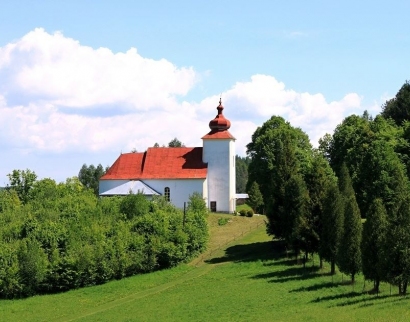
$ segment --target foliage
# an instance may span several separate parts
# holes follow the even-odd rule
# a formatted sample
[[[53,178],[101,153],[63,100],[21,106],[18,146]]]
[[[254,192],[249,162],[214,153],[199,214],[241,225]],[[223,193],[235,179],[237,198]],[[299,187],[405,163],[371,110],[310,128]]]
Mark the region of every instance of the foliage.
[[[356,201],[355,194],[352,186],[350,177],[346,166],[343,163],[340,173],[339,182],[340,180],[340,188],[344,202],[344,214],[343,231],[340,243],[341,247],[338,248],[338,266],[340,271],[351,276],[352,284],[355,280],[355,275],[361,271],[361,251],[360,246],[362,234],[362,227],[360,211]]]
[[[127,219],[132,219],[139,216],[143,215],[149,212],[150,208],[150,204],[146,197],[141,193],[134,194],[130,193],[122,199],[120,205],[119,209],[121,213],[125,215]]]
[[[168,147],[184,147],[185,145],[180,141],[176,138],[172,139],[168,144]]]
[[[246,214],[247,217],[253,217],[254,215],[254,211],[252,210],[248,210]]]
[[[253,182],[257,182],[262,193],[268,220],[267,232],[281,238],[287,238],[283,232],[281,220],[286,219],[286,213],[284,207],[285,201],[285,186],[292,176],[300,173],[304,179],[311,165],[312,155],[312,149],[307,135],[298,128],[294,128],[282,118],[277,116],[274,116],[261,126],[263,127],[258,127],[252,136],[252,142],[247,145],[247,152],[251,158],[249,169],[248,192]]]
[[[410,233],[409,235],[410,227],[410,203],[409,196],[407,195],[396,212],[389,216],[386,235],[387,237],[384,246],[384,250],[387,272],[386,277],[389,282],[399,287],[399,294],[405,295],[407,291],[407,287],[410,277]]]
[[[101,177],[105,174],[106,170],[104,170],[103,166],[100,164],[96,167],[93,165],[86,166],[88,165],[84,164],[83,165],[79,172],[78,177],[81,183],[86,187],[93,190],[94,193],[97,197],[99,194],[99,181]]]
[[[258,183],[257,182],[253,182],[250,186],[250,188],[248,192],[249,197],[248,202],[254,212],[256,212],[260,213],[261,207],[262,206],[264,205],[262,193],[260,192]]]
[[[229,221],[230,219],[227,217],[220,217],[218,220],[218,225],[221,226],[226,225]]]
[[[54,180],[46,179],[34,182],[30,191],[30,198],[25,204],[21,204],[14,189],[0,191],[0,297],[9,298],[61,291],[80,287],[105,283],[110,280],[174,266],[189,259],[205,250],[208,239],[208,227],[206,221],[207,209],[202,199],[192,196],[185,218],[183,212],[160,198],[149,201],[140,195],[97,199],[92,190],[84,188],[77,178],[70,178],[64,183],[57,184]]]
[[[11,189],[15,190],[19,198],[22,203],[27,203],[30,198],[29,194],[32,187],[38,176],[31,170],[27,169],[28,170],[14,170],[9,174],[7,175],[9,179]]]
[[[367,219],[363,226],[363,233],[361,245],[362,259],[362,271],[365,278],[374,281],[374,291],[379,292],[380,281],[385,278],[385,260],[384,249],[386,240],[387,218],[387,213],[381,199],[375,199],[369,208],[368,213],[366,217]]]
[[[240,215],[242,216],[246,216],[247,212],[247,210],[243,209],[242,208],[239,212]]]
[[[317,252],[318,253],[323,233],[322,228],[325,214],[324,209],[325,206],[330,200],[325,200],[328,187],[332,186],[336,183],[337,179],[329,164],[327,159],[318,151],[314,150],[313,154],[312,165],[309,172],[306,177],[306,183],[309,194],[309,205],[310,211],[306,213],[306,217],[307,227],[309,227],[309,235],[310,253]],[[332,211],[332,209],[327,209],[328,211]]]
[[[236,155],[235,159],[236,177],[236,192],[239,193],[245,193],[248,179],[248,169],[250,162],[250,158],[248,157],[241,157],[237,155]]]
[[[397,125],[402,125],[404,121],[410,120],[410,84],[407,80],[397,93],[395,97],[385,102],[385,103],[382,107],[382,111],[381,115],[386,118],[392,118]]]
[[[336,271],[335,267],[340,247],[344,247],[341,244],[341,240],[343,232],[344,214],[344,203],[338,187],[336,183],[331,183],[326,188],[323,204],[323,215],[321,219],[321,236],[319,250],[320,256],[331,264],[331,275],[334,275]]]

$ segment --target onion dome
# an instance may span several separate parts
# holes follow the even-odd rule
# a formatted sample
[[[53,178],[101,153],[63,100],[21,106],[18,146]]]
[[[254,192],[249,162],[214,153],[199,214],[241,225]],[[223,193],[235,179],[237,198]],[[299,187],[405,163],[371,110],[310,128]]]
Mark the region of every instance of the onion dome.
[[[218,113],[214,119],[210,121],[209,126],[212,132],[216,132],[228,130],[230,128],[231,124],[229,120],[224,117],[223,112],[224,107],[222,105],[221,99],[220,97],[219,106],[217,107]]]

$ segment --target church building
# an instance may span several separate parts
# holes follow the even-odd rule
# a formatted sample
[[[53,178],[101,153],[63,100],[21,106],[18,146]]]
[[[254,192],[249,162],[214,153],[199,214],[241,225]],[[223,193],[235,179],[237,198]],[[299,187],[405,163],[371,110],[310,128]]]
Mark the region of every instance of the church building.
[[[236,209],[235,161],[235,139],[229,131],[230,121],[224,117],[221,99],[217,108],[218,113],[214,119],[209,122],[210,132],[202,137],[203,147],[152,147],[142,153],[125,153],[120,155],[104,176],[100,177],[99,192],[100,196],[125,195],[131,193],[143,193],[148,199],[155,195],[162,195],[177,207],[183,208],[184,204],[195,191],[203,196],[208,208],[212,211],[231,213]]]

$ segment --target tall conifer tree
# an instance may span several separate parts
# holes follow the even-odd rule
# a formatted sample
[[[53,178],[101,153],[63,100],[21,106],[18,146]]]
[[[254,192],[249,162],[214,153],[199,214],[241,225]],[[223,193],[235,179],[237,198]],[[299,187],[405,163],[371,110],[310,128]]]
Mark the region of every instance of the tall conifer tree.
[[[387,224],[387,213],[381,199],[375,199],[370,206],[366,217],[367,219],[363,226],[363,232],[361,248],[362,252],[362,268],[365,278],[374,281],[374,291],[378,293],[379,289],[380,281],[385,278],[384,262],[384,253]]]
[[[344,203],[337,184],[333,183],[328,186],[327,189],[324,201],[321,235],[319,250],[319,255],[331,264],[331,275],[335,274],[335,266],[340,243],[343,231],[344,215]]]
[[[343,164],[340,173],[340,190],[341,190],[344,202],[344,215],[343,232],[341,240],[341,244],[338,250],[338,265],[341,272],[350,275],[353,284],[355,280],[355,275],[361,271],[361,249],[360,249],[362,230],[362,226],[360,212],[347,168],[345,164]]]

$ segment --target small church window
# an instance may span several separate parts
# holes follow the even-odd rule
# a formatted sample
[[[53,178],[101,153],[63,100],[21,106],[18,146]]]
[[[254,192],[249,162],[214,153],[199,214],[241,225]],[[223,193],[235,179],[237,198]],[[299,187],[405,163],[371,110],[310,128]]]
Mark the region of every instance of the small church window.
[[[216,201],[211,201],[210,204],[211,212],[216,212],[217,210],[216,205]]]
[[[169,187],[165,187],[164,192],[165,199],[169,202],[170,200],[170,189]]]

